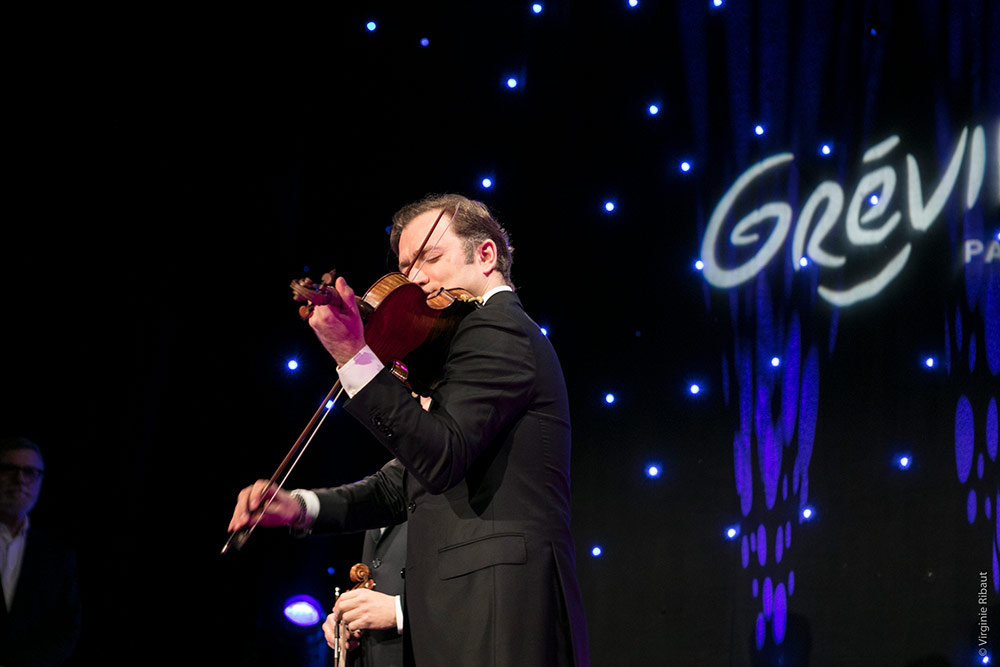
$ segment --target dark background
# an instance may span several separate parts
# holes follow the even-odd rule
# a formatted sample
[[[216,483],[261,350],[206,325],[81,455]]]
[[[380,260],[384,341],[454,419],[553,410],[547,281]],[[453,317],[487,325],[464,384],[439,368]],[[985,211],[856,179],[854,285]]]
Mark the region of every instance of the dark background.
[[[270,474],[335,378],[334,366],[295,313],[287,282],[334,267],[360,290],[395,266],[384,229],[395,209],[430,192],[460,192],[487,202],[512,234],[517,292],[559,351],[570,390],[574,424],[574,528],[594,664],[751,664],[760,599],[751,593],[751,579],[796,573],[788,638],[768,655],[785,652],[787,665],[808,651],[813,664],[966,664],[976,657],[978,571],[993,570],[994,522],[967,519],[967,491],[996,495],[995,461],[980,480],[962,484],[956,476],[955,404],[968,395],[978,423],[976,452],[984,451],[986,404],[997,395],[996,373],[985,369],[985,350],[1000,328],[997,261],[969,277],[960,260],[962,238],[995,238],[998,228],[999,9],[993,2],[735,2],[642,2],[633,10],[624,3],[547,2],[538,16],[523,2],[362,3],[318,12],[123,10],[12,13],[6,22],[11,46],[5,84],[9,176],[2,246],[5,404],[0,431],[29,436],[44,448],[48,473],[33,521],[61,532],[77,547],[86,617],[75,663],[140,664],[176,660],[230,664],[301,664],[307,639],[280,619],[281,601],[293,593],[309,592],[327,604],[360,554],[360,536],[290,540],[284,533],[259,534],[235,557],[218,556],[237,490]],[[796,170],[777,195],[797,209],[820,180],[837,180],[849,197],[864,171],[863,151],[897,132],[897,195],[906,220],[904,150],[921,164],[926,199],[964,127],[985,123],[988,166],[980,203],[965,211],[965,168],[940,220],[922,235],[902,227],[915,250],[904,273],[876,298],[839,311],[815,297],[815,279],[792,273],[787,245],[760,279],[726,292],[710,287],[693,267],[714,204],[748,166],[776,152],[795,152]],[[739,385],[761,381],[737,370],[742,350],[788,345],[760,323],[788,321],[802,322],[801,358],[815,348],[821,376],[807,497],[818,518],[799,523],[801,497],[742,513],[734,481],[734,434],[740,430]],[[373,472],[387,457],[351,419],[335,410],[289,483],[294,487],[339,484]],[[739,542],[724,539],[728,525],[747,533],[794,521],[794,538],[782,564],[742,566]],[[960,363],[974,334],[979,365]],[[904,450],[916,461],[905,473],[892,465]],[[658,480],[642,474],[650,461],[663,465]],[[942,360],[932,373],[920,367],[928,353]],[[829,159],[816,154],[824,140],[835,146]]]

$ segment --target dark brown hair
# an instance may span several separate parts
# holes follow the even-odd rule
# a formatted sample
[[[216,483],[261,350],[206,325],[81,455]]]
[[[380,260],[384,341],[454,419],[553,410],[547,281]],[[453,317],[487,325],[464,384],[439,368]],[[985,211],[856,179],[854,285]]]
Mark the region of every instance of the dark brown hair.
[[[488,239],[494,241],[497,249],[497,268],[507,284],[513,286],[511,278],[512,251],[507,232],[493,216],[487,207],[482,203],[457,194],[431,194],[418,201],[405,206],[394,215],[390,236],[390,246],[398,258],[400,237],[403,230],[415,217],[432,210],[443,209],[449,212],[458,208],[450,227],[455,234],[464,241],[467,262],[473,262],[473,254],[478,246]]]

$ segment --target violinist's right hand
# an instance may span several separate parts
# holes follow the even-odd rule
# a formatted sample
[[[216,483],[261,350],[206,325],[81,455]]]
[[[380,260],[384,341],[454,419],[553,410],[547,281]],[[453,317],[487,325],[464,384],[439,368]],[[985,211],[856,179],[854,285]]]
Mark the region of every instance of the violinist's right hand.
[[[282,489],[275,491],[275,486],[269,486],[267,480],[259,480],[255,483],[243,489],[238,495],[237,502],[228,530],[230,532],[238,531],[250,522],[252,514],[260,507],[266,504],[269,498],[274,497],[260,521],[259,525],[263,527],[271,527],[291,525],[298,519],[301,509],[299,502],[288,492]]]

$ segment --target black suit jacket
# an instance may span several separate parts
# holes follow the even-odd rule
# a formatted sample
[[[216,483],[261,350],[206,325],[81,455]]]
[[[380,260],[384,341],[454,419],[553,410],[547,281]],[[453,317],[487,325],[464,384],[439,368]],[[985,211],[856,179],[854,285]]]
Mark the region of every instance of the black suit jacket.
[[[71,656],[79,635],[81,623],[81,611],[74,553],[59,542],[31,526],[27,535],[20,574],[11,608],[8,612],[0,599],[0,666],[9,667],[62,665]]]
[[[449,350],[442,380],[433,392],[430,411],[426,413],[386,368],[344,405],[347,411],[359,419],[396,458],[375,475],[352,485],[317,491],[322,503],[315,530],[355,530],[405,521],[409,524],[405,577],[407,658],[422,666],[589,665],[585,617],[575,571],[575,555],[570,533],[570,428],[567,395],[561,368],[553,348],[512,292],[500,292],[460,323]]]
[[[384,532],[379,529],[371,529],[366,533],[363,550],[363,562],[368,565],[377,592],[392,596],[404,595],[403,569],[405,565],[407,530],[407,523],[388,527]],[[362,636],[359,659],[352,662],[355,667],[401,667],[404,663],[403,639],[396,628],[366,631]]]

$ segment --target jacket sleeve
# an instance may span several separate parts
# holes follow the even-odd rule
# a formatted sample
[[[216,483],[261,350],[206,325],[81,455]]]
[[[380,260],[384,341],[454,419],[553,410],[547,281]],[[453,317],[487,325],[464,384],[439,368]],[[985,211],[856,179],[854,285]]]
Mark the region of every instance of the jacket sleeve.
[[[457,331],[450,348],[442,380],[434,391],[430,412],[424,410],[386,368],[345,404],[345,409],[361,421],[398,460],[426,491],[433,494],[442,493],[459,484],[478,457],[496,438],[501,431],[516,420],[528,405],[535,378],[535,367],[530,338],[520,322],[508,314],[505,308],[487,306],[468,316]]]
[[[312,527],[311,532],[353,532],[397,524],[406,520],[406,503],[403,485],[404,468],[396,460],[392,460],[374,474],[354,483],[323,489],[313,489],[320,501],[320,511]]]

